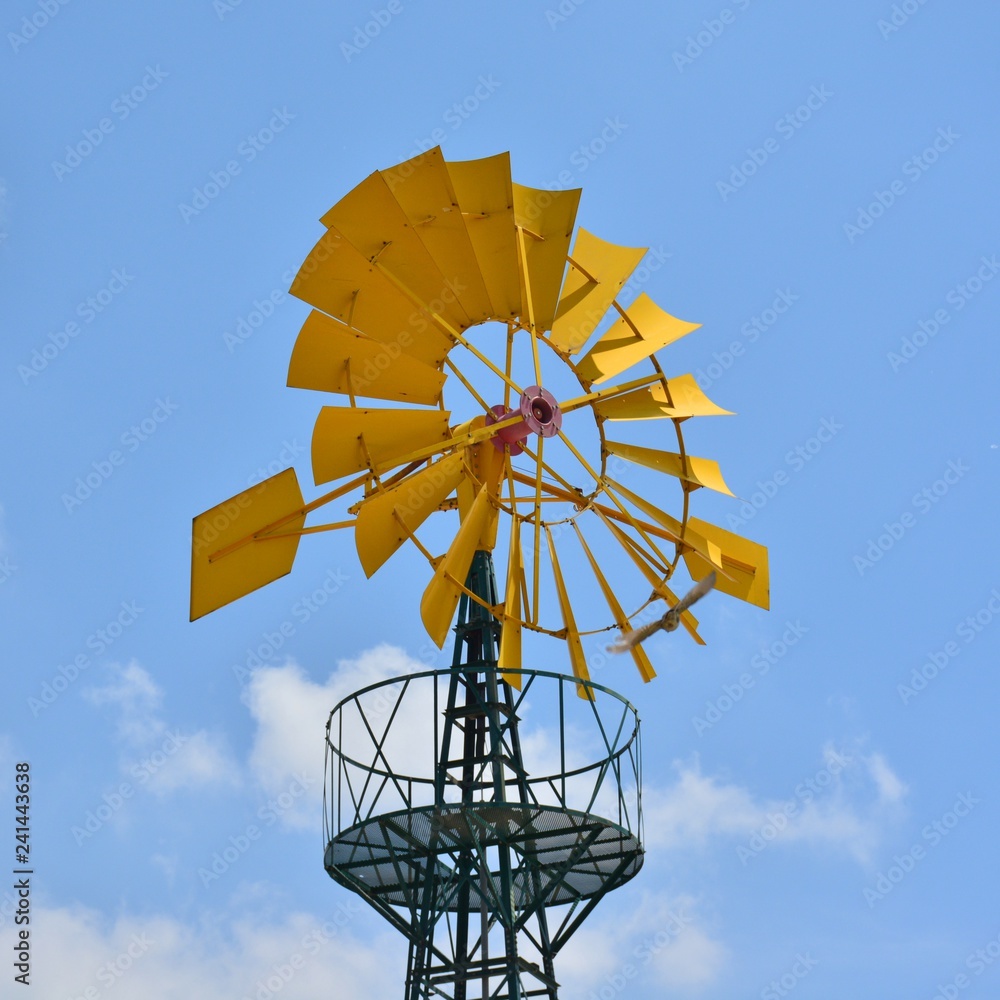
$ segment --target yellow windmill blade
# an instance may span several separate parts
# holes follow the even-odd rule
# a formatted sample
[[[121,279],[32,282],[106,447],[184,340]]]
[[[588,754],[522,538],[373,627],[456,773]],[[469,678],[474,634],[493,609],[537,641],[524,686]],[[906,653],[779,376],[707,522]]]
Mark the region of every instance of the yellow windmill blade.
[[[353,407],[323,407],[317,419],[312,440],[312,461],[315,483],[319,485],[368,468],[380,468],[417,449],[449,441],[449,412],[397,409],[364,409]]]
[[[498,658],[498,666],[507,682],[516,688],[521,689],[521,636],[522,592],[526,590],[523,555],[521,547],[519,525],[515,522],[511,524],[510,543],[500,646]]]
[[[521,296],[518,260],[518,243],[514,220],[514,206],[509,153],[505,153],[478,160],[451,162],[447,167],[473,249],[492,307],[491,319],[515,320],[521,312]]]
[[[573,354],[582,348],[612,305],[616,296],[649,248],[624,247],[609,243],[580,228],[569,261],[569,266],[549,338],[551,343],[568,354]]]
[[[478,495],[483,488],[495,502],[500,483],[506,469],[504,452],[488,441],[468,447],[463,453],[465,461],[465,473],[457,488],[457,502],[461,520],[465,518],[471,510]],[[495,546],[499,522],[498,507],[494,504],[484,525],[478,548],[491,552]],[[482,431],[486,425],[486,417],[477,417],[459,429],[468,428],[471,432]]]
[[[288,386],[398,402],[436,405],[440,399],[445,376],[438,370],[406,354],[401,346],[379,342],[314,309],[306,320],[293,347],[287,382]]]
[[[540,333],[549,330],[552,325],[566,264],[566,258],[581,192],[579,189],[554,191],[530,188],[515,184],[513,188],[515,220],[517,225],[521,264],[522,296],[527,317],[522,311],[521,323],[527,319],[527,329]]]
[[[297,551],[299,535],[295,533],[305,522],[304,502],[294,469],[286,470],[240,493],[194,518],[192,528],[192,572],[190,617],[193,621],[289,573]],[[258,544],[252,544],[256,535],[269,529],[282,534]]]
[[[396,287],[418,300],[432,305],[432,311],[443,317],[452,328],[461,330],[469,326],[471,321],[455,294],[448,294],[448,276],[442,273],[414,229],[382,174],[376,171],[332,207],[322,218],[324,225],[340,232],[375,269],[389,276]]]
[[[574,675],[581,681],[589,682],[590,677],[580,636],[557,555],[551,529],[546,525],[545,530],[549,556],[551,563],[557,595],[565,631],[565,638]],[[578,684],[577,692],[580,697],[591,699],[592,693],[588,687]]]
[[[406,353],[427,364],[440,368],[452,343],[451,338],[432,322],[431,317],[417,306],[384,272],[375,267],[334,227],[325,232],[304,262],[291,286],[290,293],[377,341],[400,348]]]
[[[607,440],[606,445],[608,452],[633,462],[665,473],[683,481],[686,489],[707,487],[730,496],[734,495],[725,483],[717,461],[648,448]]]
[[[689,527],[719,551],[721,564],[725,574],[717,577],[716,589],[766,610],[769,606],[769,566],[767,549],[761,545],[727,530],[696,518],[689,518]],[[697,551],[687,551],[683,557],[693,578],[700,579],[712,569]]]
[[[362,502],[358,511],[355,536],[357,550],[363,569],[370,578],[391,556],[458,487],[465,479],[464,460],[462,454],[453,454],[445,457],[402,480],[390,489],[378,491]]]
[[[665,418],[680,419],[697,416],[732,415],[731,411],[727,411],[713,403],[700,388],[692,375],[687,374],[666,381],[666,385],[658,384],[609,399],[602,399],[594,404],[594,411],[601,417],[608,420],[639,420]]]
[[[454,294],[472,324],[483,323],[495,314],[454,184],[439,147],[434,147],[421,155],[380,173],[411,227],[425,247],[446,281],[445,297]],[[509,160],[506,177],[509,185]]]
[[[460,527],[447,552],[437,563],[434,575],[424,592],[420,607],[422,621],[429,635],[439,648],[443,646],[462,593],[463,586],[491,510],[491,502],[487,489],[482,489]]]
[[[290,572],[301,535],[354,527],[354,518],[304,528],[304,520],[309,513],[345,495],[363,484],[369,477],[359,477],[305,504],[293,469],[286,469],[194,518],[192,537],[191,621],[236,600]]]
[[[687,322],[672,316],[663,310],[643,292],[632,305],[622,311],[620,317],[576,365],[578,375],[588,382],[599,384],[646,359],[662,348],[699,328],[701,324]]]

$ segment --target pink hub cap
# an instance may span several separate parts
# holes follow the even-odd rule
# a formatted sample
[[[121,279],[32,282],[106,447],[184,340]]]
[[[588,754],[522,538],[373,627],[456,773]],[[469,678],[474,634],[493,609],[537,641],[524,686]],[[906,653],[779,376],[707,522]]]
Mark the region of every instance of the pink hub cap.
[[[502,405],[493,406],[487,418],[487,424],[497,423],[519,414],[522,419],[499,430],[492,439],[495,447],[502,450],[505,445],[509,446],[511,455],[521,454],[523,450],[519,443],[533,433],[545,438],[555,436],[561,428],[562,414],[555,398],[550,392],[538,386],[530,386],[524,390],[516,407],[506,412]]]

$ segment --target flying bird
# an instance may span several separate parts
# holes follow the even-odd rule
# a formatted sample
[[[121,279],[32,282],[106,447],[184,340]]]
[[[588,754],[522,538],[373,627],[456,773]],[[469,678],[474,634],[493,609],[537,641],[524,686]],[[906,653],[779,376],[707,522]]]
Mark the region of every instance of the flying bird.
[[[626,652],[647,639],[658,630],[672,632],[678,628],[682,613],[712,589],[717,581],[714,570],[689,590],[674,608],[668,610],[663,617],[636,630],[621,635],[616,643],[607,647],[608,651],[614,653]]]

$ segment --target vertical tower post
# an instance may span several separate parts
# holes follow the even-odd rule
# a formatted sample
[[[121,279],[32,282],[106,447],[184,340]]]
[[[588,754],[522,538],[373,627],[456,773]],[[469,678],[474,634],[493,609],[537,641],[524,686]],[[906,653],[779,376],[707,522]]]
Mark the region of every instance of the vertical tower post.
[[[427,877],[422,920],[424,941],[410,943],[407,982],[407,1000],[422,1000],[435,994],[434,986],[452,980],[454,1000],[466,1000],[475,995],[519,1000],[531,996],[558,998],[544,906],[536,910],[537,938],[544,969],[523,960],[518,951],[518,889],[513,878],[518,865],[511,845],[495,835],[504,827],[504,808],[509,802],[528,803],[529,795],[510,687],[500,678],[496,664],[501,626],[487,608],[463,594],[460,600],[441,749],[435,775],[435,822],[454,822],[453,803],[461,801],[470,837],[458,856],[455,912],[449,932],[454,934],[454,969],[435,968],[428,955],[443,915],[435,912],[435,878]],[[488,605],[498,604],[492,557],[488,551],[476,551],[465,587]],[[477,830],[471,807],[481,814],[488,802],[491,830]],[[522,973],[533,969],[543,974],[532,989],[522,982]],[[491,931],[495,940],[502,940],[502,951],[492,956],[490,950]],[[433,838],[427,874],[436,867]]]

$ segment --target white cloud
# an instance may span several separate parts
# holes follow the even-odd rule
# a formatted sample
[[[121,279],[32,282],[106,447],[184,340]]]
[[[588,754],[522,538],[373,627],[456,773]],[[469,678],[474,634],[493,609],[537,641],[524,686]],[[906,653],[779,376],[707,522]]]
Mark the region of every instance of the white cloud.
[[[673,847],[703,845],[709,835],[742,834],[760,824],[763,807],[754,802],[749,791],[739,786],[721,783],[715,778],[702,775],[698,761],[690,766],[674,761],[674,766],[679,775],[676,784],[664,790],[648,783],[643,791],[643,801],[647,844],[663,847]]]
[[[189,735],[175,733],[174,738],[179,744],[175,754],[168,757],[169,749],[172,745],[169,734],[163,741],[166,748],[154,753],[140,762],[133,764],[133,768],[145,766],[150,773],[148,789],[158,795],[165,795],[179,789],[219,785],[235,786],[241,783],[240,772],[223,739],[203,729]],[[161,756],[165,759],[161,767],[156,766]]]
[[[695,901],[688,896],[671,899],[644,894],[637,904],[613,914],[598,909],[574,935],[559,955],[556,968],[566,1000],[581,1000],[603,990],[628,997],[630,985],[641,983],[667,992],[702,988],[712,983],[724,969],[729,958],[729,950],[711,935],[697,914]]]
[[[31,996],[40,1000],[112,996],[119,1000],[188,1000],[192,997],[242,998],[293,996],[300,1000],[328,1000],[332,990],[339,1000],[365,1000],[373,996],[393,996],[400,992],[404,973],[405,949],[402,939],[388,933],[362,942],[349,926],[360,904],[320,917],[295,912],[274,923],[251,917],[231,918],[219,913],[205,914],[196,926],[165,916],[120,916],[113,923],[82,907],[48,908],[37,905],[33,908],[33,941],[39,949],[32,962]]]
[[[868,768],[879,790],[880,797],[887,802],[898,802],[903,798],[908,790],[907,786],[894,774],[881,754],[875,752],[867,760]]]
[[[324,684],[314,683],[296,663],[290,661],[280,668],[260,668],[254,671],[248,686],[247,701],[257,725],[249,763],[257,780],[271,796],[305,784],[308,791],[282,812],[282,820],[292,826],[312,827],[321,798],[325,748],[324,735],[328,717],[335,704],[360,689],[384,679],[405,676],[427,668],[396,647],[382,645],[361,654],[356,660],[342,660]],[[403,708],[393,714],[401,684],[380,689],[363,698],[365,714],[374,734],[368,732],[355,709],[345,713],[344,743],[356,759],[372,762],[376,752],[373,737],[379,741],[391,719],[391,734],[380,749],[397,773],[432,777],[434,714],[430,681],[412,683],[407,689]]]
[[[236,786],[241,782],[240,770],[222,738],[205,730],[187,733],[168,725],[161,715],[163,692],[146,670],[134,660],[126,665],[113,664],[108,667],[111,677],[106,685],[87,688],[84,693],[85,698],[98,707],[111,706],[118,716],[117,725],[118,736],[123,745],[122,770],[155,794],[164,795],[176,790],[222,785]]]
[[[887,828],[899,819],[906,788],[881,754],[838,754],[829,747],[824,749],[824,766],[795,786],[790,797],[783,800],[760,800],[749,789],[702,774],[697,758],[692,764],[673,762],[679,778],[670,788],[645,787],[643,797],[647,846],[680,848],[705,845],[709,838],[735,837],[747,840],[755,854],[759,851],[756,838],[765,843],[799,841],[832,846],[845,851],[862,863],[868,861]]]
[[[118,729],[120,738],[134,744],[141,745],[154,739],[162,733],[166,727],[164,722],[158,718],[157,713],[162,703],[162,691],[155,683],[149,673],[136,662],[132,661],[126,665],[113,664],[108,667],[113,676],[105,686],[87,688],[84,692],[85,698],[96,706],[114,706],[119,712]]]

